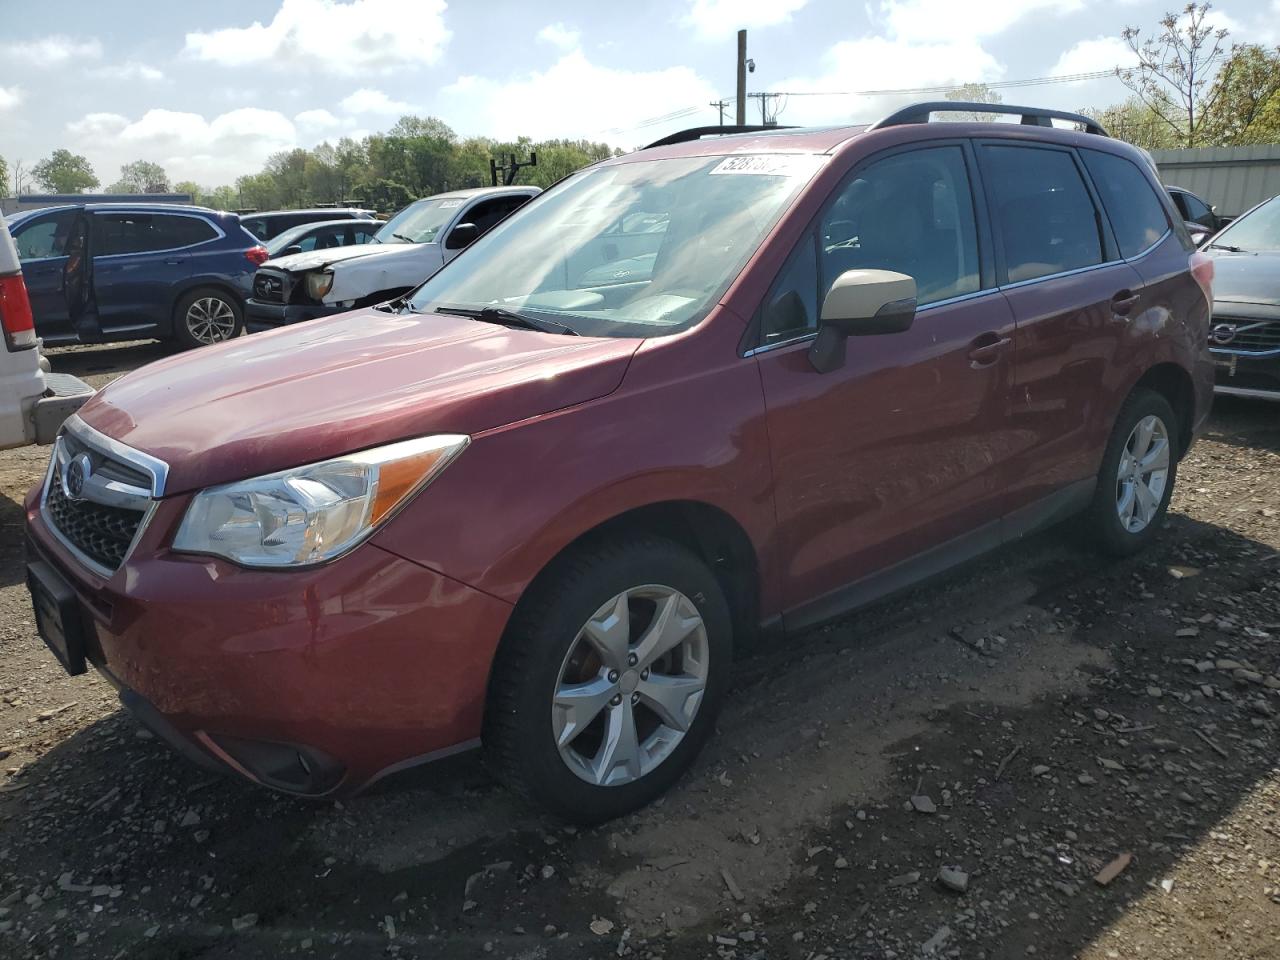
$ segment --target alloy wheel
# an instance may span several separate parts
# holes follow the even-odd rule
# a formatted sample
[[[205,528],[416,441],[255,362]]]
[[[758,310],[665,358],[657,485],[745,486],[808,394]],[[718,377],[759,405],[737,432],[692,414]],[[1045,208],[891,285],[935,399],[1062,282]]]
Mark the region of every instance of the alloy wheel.
[[[236,324],[235,314],[230,304],[216,297],[205,297],[193,301],[187,311],[185,321],[192,338],[202,344],[210,344],[229,339],[234,335]]]
[[[597,786],[618,786],[639,780],[667,759],[685,737],[696,717],[706,689],[709,665],[709,647],[705,625],[694,604],[684,594],[668,586],[648,584],[622,591],[600,607],[579,630],[559,670],[552,707],[552,730],[561,758],[577,777]]]
[[[1171,451],[1167,427],[1161,418],[1155,415],[1148,415],[1139,420],[1130,433],[1120,457],[1117,475],[1116,508],[1122,527],[1129,533],[1141,533],[1153,521],[1163,500],[1169,473]]]

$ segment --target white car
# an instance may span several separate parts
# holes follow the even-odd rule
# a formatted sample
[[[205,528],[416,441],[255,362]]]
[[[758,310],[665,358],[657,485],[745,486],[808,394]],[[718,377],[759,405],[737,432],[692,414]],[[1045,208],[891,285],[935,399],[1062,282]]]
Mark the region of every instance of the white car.
[[[312,250],[266,261],[255,274],[252,296],[246,304],[246,328],[252,333],[391,300],[415,288],[485,232],[541,192],[534,186],[511,186],[454,191],[419,200],[402,209],[380,229],[371,243]]]
[[[34,442],[51,443],[65,419],[94,394],[93,388],[71,375],[50,373],[47,361],[42,356],[17,252],[6,222],[0,218],[0,326],[3,330],[3,344],[0,348],[0,449],[21,446]]]

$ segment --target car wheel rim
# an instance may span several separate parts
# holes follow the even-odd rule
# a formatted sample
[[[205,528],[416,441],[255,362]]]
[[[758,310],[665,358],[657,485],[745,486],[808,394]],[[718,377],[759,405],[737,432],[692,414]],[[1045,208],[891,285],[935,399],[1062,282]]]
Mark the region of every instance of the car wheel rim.
[[[228,339],[235,333],[235,315],[231,306],[223,300],[211,297],[197,299],[189,307],[186,316],[186,325],[193,338],[203,344],[209,344]]]
[[[1122,527],[1129,533],[1140,533],[1152,523],[1164,498],[1170,465],[1170,444],[1166,425],[1157,415],[1147,415],[1136,424],[1130,434],[1121,455],[1117,473],[1116,508]]]
[[[709,649],[705,625],[694,604],[674,587],[650,584],[627,589],[601,606],[580,629],[560,667],[552,707],[552,732],[562,760],[576,776],[596,786],[620,786],[643,778],[671,755],[690,730],[703,700],[709,668]]]

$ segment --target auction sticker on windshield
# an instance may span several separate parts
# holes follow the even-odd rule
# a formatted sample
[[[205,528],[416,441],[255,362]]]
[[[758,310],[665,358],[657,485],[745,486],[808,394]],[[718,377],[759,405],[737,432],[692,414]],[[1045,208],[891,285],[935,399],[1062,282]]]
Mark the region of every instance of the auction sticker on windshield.
[[[790,176],[809,171],[812,167],[812,160],[809,155],[799,154],[766,154],[764,155],[748,155],[727,157],[709,172],[714,175],[736,174],[755,175]]]

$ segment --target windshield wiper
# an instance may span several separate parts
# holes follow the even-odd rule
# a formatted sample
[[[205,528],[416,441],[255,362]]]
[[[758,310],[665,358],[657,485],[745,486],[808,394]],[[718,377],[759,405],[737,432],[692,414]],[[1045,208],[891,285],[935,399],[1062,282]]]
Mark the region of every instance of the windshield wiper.
[[[397,233],[392,233],[392,236],[397,239],[410,243],[417,243],[414,239],[403,234]]]
[[[539,319],[498,307],[487,306],[479,309],[447,306],[440,306],[435,309],[436,313],[455,315],[506,326],[536,330],[542,332],[578,336],[578,332],[564,324],[555,321]]]
[[[410,304],[408,295],[403,295],[389,301],[375,305],[373,308],[384,312],[395,313],[407,312],[412,313],[418,313]]]
[[[1240,253],[1248,252],[1245,249],[1238,246],[1228,244],[1216,243],[1208,243],[1205,248],[1212,248],[1225,250],[1229,252]]]

